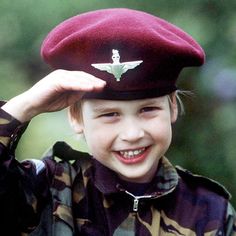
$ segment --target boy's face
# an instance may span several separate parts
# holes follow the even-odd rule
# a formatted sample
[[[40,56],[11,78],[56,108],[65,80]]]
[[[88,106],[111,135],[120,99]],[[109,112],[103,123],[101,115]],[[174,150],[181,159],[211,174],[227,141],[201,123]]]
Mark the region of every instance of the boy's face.
[[[171,123],[176,120],[177,113],[176,100],[172,100],[172,108],[171,110],[167,95],[166,96],[156,98],[127,101],[122,101],[100,100],[96,99],[90,100],[84,100],[82,104],[82,121],[77,124],[82,130],[91,153],[99,162],[116,172],[122,179],[133,182],[149,182],[153,177],[156,171],[160,159],[165,153],[170,145],[172,134],[171,127]]]

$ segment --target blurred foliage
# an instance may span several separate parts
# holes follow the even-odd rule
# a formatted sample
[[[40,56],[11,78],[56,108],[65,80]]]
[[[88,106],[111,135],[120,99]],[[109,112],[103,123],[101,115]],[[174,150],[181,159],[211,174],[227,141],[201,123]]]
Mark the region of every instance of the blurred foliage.
[[[198,0],[194,1],[182,0],[103,0],[91,0],[87,1],[71,0],[41,0],[37,1],[27,0],[16,1],[0,0],[0,99],[6,100],[24,91],[49,72],[50,70],[40,59],[40,46],[43,39],[52,28],[60,22],[69,17],[86,11],[104,8],[124,7],[143,10],[164,18],[182,28],[196,38],[206,51],[206,64],[201,68],[194,68],[184,70],[179,81],[179,87],[185,90],[194,91],[195,95],[191,97],[183,97],[186,109],[186,115],[180,117],[174,127],[173,143],[167,155],[173,162],[202,175],[206,175],[220,182],[228,188],[234,197],[232,201],[236,207],[236,119],[236,108],[235,104],[236,96],[236,2],[232,0],[226,2],[221,0]],[[76,148],[86,149],[85,145],[77,140],[67,121],[66,111],[55,113],[41,115],[33,120],[18,147],[17,154],[19,159],[34,157],[40,157],[46,148],[53,144],[57,140],[65,140]]]

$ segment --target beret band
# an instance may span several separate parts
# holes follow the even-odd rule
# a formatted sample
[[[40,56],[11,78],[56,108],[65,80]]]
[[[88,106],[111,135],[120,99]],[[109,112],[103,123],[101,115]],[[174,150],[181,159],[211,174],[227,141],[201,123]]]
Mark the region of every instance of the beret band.
[[[170,87],[165,87],[161,89],[155,89],[157,88],[144,90],[126,91],[120,91],[118,92],[117,90],[105,89],[100,93],[88,93],[84,95],[84,98],[91,99],[111,99],[112,97],[112,100],[132,100],[149,98],[153,98],[163,96],[170,93],[175,91],[177,88],[174,86]]]
[[[204,63],[205,55],[203,50],[199,44],[189,35],[169,22],[147,13],[129,9],[117,8],[88,12],[75,16],[63,22],[54,28],[47,36],[42,45],[41,54],[46,63],[55,69],[78,70],[84,71],[104,80],[108,83],[103,92],[84,95],[88,98],[117,99],[122,100],[137,99],[160,96],[173,92],[176,88],[176,81],[180,72],[184,67],[193,66],[199,66]]]

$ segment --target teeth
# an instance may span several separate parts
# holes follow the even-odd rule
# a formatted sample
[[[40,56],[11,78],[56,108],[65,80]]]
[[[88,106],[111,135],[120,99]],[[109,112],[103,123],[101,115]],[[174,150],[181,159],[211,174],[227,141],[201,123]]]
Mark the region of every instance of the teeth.
[[[145,148],[140,149],[134,150],[130,151],[132,150],[128,151],[120,151],[120,153],[123,157],[128,158],[132,158],[142,153],[143,151],[144,153]]]

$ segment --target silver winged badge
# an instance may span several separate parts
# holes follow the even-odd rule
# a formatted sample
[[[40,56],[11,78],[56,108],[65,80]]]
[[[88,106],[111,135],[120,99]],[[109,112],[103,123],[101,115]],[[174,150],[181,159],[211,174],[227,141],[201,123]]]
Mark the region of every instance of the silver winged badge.
[[[113,74],[116,79],[116,81],[120,81],[121,76],[126,72],[131,69],[133,69],[139,65],[144,61],[141,60],[137,61],[133,61],[120,63],[120,58],[119,51],[114,49],[112,51],[112,57],[113,63],[104,63],[90,64],[97,69],[108,72],[108,73]]]

